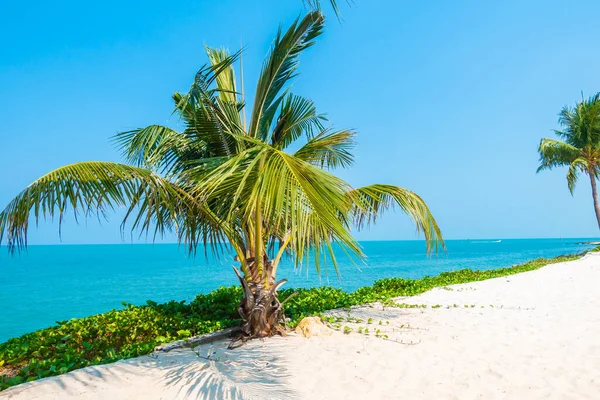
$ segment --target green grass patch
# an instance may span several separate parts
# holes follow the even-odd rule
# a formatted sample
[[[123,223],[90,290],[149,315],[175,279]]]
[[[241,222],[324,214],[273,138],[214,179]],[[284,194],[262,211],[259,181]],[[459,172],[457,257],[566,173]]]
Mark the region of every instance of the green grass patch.
[[[149,300],[145,306],[126,305],[124,310],[115,310],[89,317],[59,322],[54,326],[20,336],[0,344],[0,390],[25,382],[56,375],[88,366],[108,363],[151,353],[155,346],[196,335],[208,333],[240,324],[237,308],[243,292],[240,287],[222,287],[208,294],[200,294],[190,303],[172,301],[161,305]],[[318,315],[328,310],[376,302],[390,302],[392,298],[402,296],[414,296],[434,288],[495,278],[538,269],[547,264],[575,260],[583,255],[558,256],[552,259],[538,259],[512,267],[484,271],[465,269],[419,279],[388,278],[376,281],[372,286],[364,287],[349,293],[337,288],[327,287],[304,289],[285,289],[280,291],[280,298],[284,299],[295,292],[299,293],[285,304],[286,316],[291,319],[290,325],[295,326],[303,317]]]

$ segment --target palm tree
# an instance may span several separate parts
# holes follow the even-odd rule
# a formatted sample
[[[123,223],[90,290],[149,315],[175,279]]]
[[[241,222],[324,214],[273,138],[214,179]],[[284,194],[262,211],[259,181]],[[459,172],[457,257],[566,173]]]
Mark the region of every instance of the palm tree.
[[[351,227],[361,228],[375,221],[382,211],[396,204],[414,220],[418,231],[424,233],[428,252],[444,246],[440,231],[425,202],[413,192],[396,186],[379,184],[356,188],[331,173],[334,168],[351,166],[353,159],[354,131],[325,128],[325,117],[317,112],[311,100],[291,93],[289,83],[296,74],[299,55],[312,44],[322,31],[324,19],[320,12],[313,11],[301,19],[297,19],[285,33],[280,30],[265,61],[257,84],[253,105],[247,116],[242,86],[239,91],[233,65],[240,58],[240,52],[230,55],[223,49],[206,48],[209,62],[198,71],[188,93],[174,93],[175,111],[186,125],[182,132],[163,126],[155,125],[118,134],[115,138],[128,164],[95,161],[78,163],[59,168],[34,181],[12,201],[0,215],[0,242],[4,236],[13,253],[27,246],[28,220],[57,216],[60,222],[69,208],[78,214],[103,216],[106,211],[118,207],[127,207],[123,225],[130,220],[132,229],[156,235],[169,231],[176,232],[178,240],[194,252],[199,244],[220,254],[234,254],[241,270],[234,268],[245,293],[239,308],[245,337],[264,337],[280,331],[283,309],[276,292],[287,280],[276,280],[279,263],[287,252],[298,269],[311,260],[318,271],[327,259],[338,271],[334,247],[338,245],[357,260],[365,256],[350,232]]]
[[[600,208],[598,203],[597,182],[600,170],[600,92],[588,99],[583,99],[572,108],[565,105],[559,114],[559,123],[565,129],[553,131],[564,141],[543,138],[539,146],[540,160],[541,164],[537,171],[553,168],[559,166],[569,166],[566,176],[569,190],[572,195],[578,179],[578,174],[583,173],[589,176],[592,189],[592,194],[597,221],[600,228]]]

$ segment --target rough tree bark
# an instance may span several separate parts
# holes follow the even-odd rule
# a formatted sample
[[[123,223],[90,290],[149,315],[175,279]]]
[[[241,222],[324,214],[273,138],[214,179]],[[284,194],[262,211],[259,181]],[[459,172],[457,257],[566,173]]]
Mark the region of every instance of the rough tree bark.
[[[598,203],[598,200],[597,185],[595,176],[593,172],[591,172],[587,174],[589,174],[592,188],[592,193],[594,204],[595,213],[596,215],[599,228],[600,228],[600,207]]]
[[[285,321],[282,304],[279,300],[277,290],[287,282],[286,278],[275,283],[271,273],[272,269],[272,262],[264,257],[264,266],[268,281],[268,286],[265,285],[265,279],[259,276],[245,280],[236,267],[234,270],[239,279],[244,291],[244,295],[238,308],[238,312],[242,318],[242,335],[231,343],[230,347],[236,347],[236,343],[240,342],[242,344],[249,339],[258,338],[263,338],[277,334],[284,335],[285,331],[281,323]],[[252,258],[247,260],[249,265],[255,262]]]

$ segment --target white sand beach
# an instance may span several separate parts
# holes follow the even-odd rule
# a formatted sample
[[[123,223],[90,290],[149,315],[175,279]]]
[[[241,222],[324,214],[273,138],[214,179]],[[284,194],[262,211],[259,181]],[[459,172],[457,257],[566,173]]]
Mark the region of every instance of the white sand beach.
[[[362,324],[342,322],[342,326],[354,328],[350,335],[335,331],[331,336],[304,338],[297,334],[250,342],[237,350],[226,350],[227,342],[219,342],[192,349],[182,349],[85,369],[15,387],[0,393],[0,398],[21,399],[367,399],[600,399],[600,254],[589,254],[580,260],[548,266],[536,271],[480,282],[436,289],[418,296],[398,300],[402,302],[443,307],[410,309],[401,308],[361,307],[352,310],[349,316],[363,320]],[[359,326],[369,329],[370,335],[356,333]],[[331,314],[347,317],[349,312],[338,311]],[[374,337],[376,329],[389,338]]]

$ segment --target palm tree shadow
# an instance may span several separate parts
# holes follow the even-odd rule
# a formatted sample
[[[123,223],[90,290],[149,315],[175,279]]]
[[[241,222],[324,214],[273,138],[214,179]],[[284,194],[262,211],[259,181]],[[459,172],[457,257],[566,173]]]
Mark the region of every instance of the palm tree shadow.
[[[37,391],[53,394],[54,398],[79,398],[82,393],[89,395],[103,391],[119,396],[130,396],[139,389],[138,398],[142,392],[146,396],[149,391],[156,390],[156,398],[182,399],[217,399],[221,400],[246,399],[260,399],[295,400],[303,397],[291,386],[291,363],[288,357],[290,343],[284,338],[275,337],[264,341],[254,340],[239,348],[232,350],[227,349],[229,342],[225,340],[204,345],[191,349],[179,349],[167,353],[157,352],[145,357],[120,361],[116,363],[89,367],[58,376],[23,384],[10,389],[2,394],[28,398]],[[141,384],[150,386],[142,388],[134,387]]]
[[[192,349],[177,350],[167,354],[158,356],[155,362],[146,364],[148,367],[164,369],[165,373],[159,384],[169,387],[177,387],[177,398],[212,399],[297,399],[301,396],[290,387],[289,379],[291,375],[288,363],[276,343],[277,339],[273,337],[267,347],[262,341],[253,341],[240,348],[231,350],[227,349],[228,341],[222,341]]]

